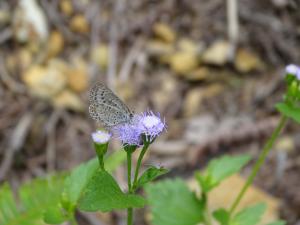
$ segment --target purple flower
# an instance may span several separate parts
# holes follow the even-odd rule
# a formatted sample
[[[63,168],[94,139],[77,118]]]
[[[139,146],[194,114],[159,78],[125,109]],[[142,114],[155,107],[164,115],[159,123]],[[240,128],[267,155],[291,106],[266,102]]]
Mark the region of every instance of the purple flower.
[[[299,79],[300,70],[299,66],[298,66],[294,64],[289,64],[291,65],[286,66],[285,70],[287,74],[293,75],[298,77],[296,78]]]
[[[139,116],[139,128],[143,134],[147,135],[146,136],[149,140],[147,141],[153,141],[156,137],[160,135],[161,132],[166,129],[166,125],[165,120],[162,120],[160,116],[160,114],[155,114],[151,111],[147,112],[146,112]]]
[[[105,131],[98,130],[98,131],[92,133],[91,135],[94,142],[98,144],[103,144],[107,143],[110,139],[111,138],[111,134]]]
[[[134,116],[131,122],[130,123],[126,123],[120,124],[116,126],[112,129],[115,134],[116,134],[117,138],[121,140],[123,144],[128,145],[132,145],[139,146],[142,144],[141,133],[142,135],[139,125],[139,116],[135,115]]]

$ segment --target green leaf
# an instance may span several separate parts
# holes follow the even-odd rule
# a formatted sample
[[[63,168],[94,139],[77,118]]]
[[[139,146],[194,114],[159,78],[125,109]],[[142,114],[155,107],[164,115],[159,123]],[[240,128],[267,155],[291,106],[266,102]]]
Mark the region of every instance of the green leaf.
[[[266,225],[285,225],[286,223],[287,222],[282,220],[279,220],[272,222]]]
[[[184,181],[178,179],[174,180],[167,180],[155,183],[156,184],[146,184],[146,191],[150,205],[151,209],[152,217],[152,224],[157,225],[195,225],[203,221],[203,207],[200,201],[196,197],[194,193],[190,191],[184,182]]]
[[[80,199],[79,204],[79,209],[85,211],[96,211],[101,210],[99,211],[106,212],[115,209],[136,208],[143,207],[146,201],[141,197],[136,195],[123,193],[114,179],[109,173],[103,170],[99,169],[93,176],[88,183]]]
[[[220,209],[219,209],[213,212],[213,215],[216,220],[222,225],[227,225],[229,223],[230,217],[230,213],[224,209],[222,208]]]
[[[95,174],[99,167],[99,163],[96,157],[88,162],[82,164],[78,167],[72,171],[71,175],[66,179],[64,191],[63,195],[64,197],[64,201],[69,203],[73,208],[76,206],[79,199],[83,191],[87,185],[92,176]],[[116,152],[109,156],[105,159],[105,167],[107,171],[111,171],[115,170],[117,166],[118,166],[125,161],[126,157],[126,153],[123,151],[116,151]]]
[[[218,185],[221,181],[237,172],[250,161],[251,157],[249,155],[233,156],[228,156],[226,155],[222,157],[211,161],[210,161],[207,168],[204,173],[205,174],[197,173],[196,174],[196,178],[200,184],[201,188],[204,192],[208,192]]]
[[[281,112],[284,115],[294,120],[299,123],[300,123],[300,108],[292,105],[293,104],[279,103],[277,104],[276,105],[277,110]]]
[[[229,224],[232,225],[253,225],[257,224],[260,220],[266,208],[266,205],[263,203],[258,203],[258,204],[246,208],[241,211],[235,215]]]
[[[59,224],[63,222],[69,218],[65,215],[63,209],[58,206],[55,207],[52,207],[48,208],[48,209],[44,214],[44,221],[49,224]]]
[[[43,225],[45,224],[42,219],[43,218],[44,210],[55,205],[59,200],[60,196],[63,186],[63,175],[57,175],[42,179],[39,178],[29,182],[20,186],[18,191],[16,194],[18,198],[18,204],[14,198],[10,187],[7,183],[0,187],[0,225],[10,225],[14,224],[19,225],[19,224],[26,225]]]
[[[169,170],[166,169],[161,167],[159,168],[157,168],[153,166],[151,166],[144,172],[138,180],[137,184],[135,188],[136,189],[142,186],[160,176],[166,174]]]

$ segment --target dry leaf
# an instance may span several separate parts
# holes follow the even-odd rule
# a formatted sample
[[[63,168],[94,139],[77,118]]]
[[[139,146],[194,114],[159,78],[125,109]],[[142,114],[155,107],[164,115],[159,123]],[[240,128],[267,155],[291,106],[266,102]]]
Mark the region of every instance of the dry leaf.
[[[238,175],[233,175],[227,179],[222,182],[219,186],[209,193],[208,200],[209,210],[213,211],[219,208],[227,208],[231,206],[235,198],[245,183],[245,179]],[[248,190],[236,210],[236,213],[243,208],[261,202],[265,202],[267,205],[267,209],[258,225],[267,224],[274,221],[278,219],[279,211],[279,200],[276,198],[253,186],[250,186]],[[201,193],[198,183],[193,179],[189,182],[189,186],[198,193]]]
[[[198,68],[189,73],[185,74],[184,78],[191,81],[201,81],[206,79],[210,76],[211,72],[209,68],[205,67],[202,67]]]
[[[168,25],[164,23],[156,23],[155,25],[154,23],[153,30],[154,34],[159,38],[164,41],[170,43],[175,41],[176,35],[173,29]]]
[[[224,41],[216,41],[218,42],[214,42],[203,54],[202,58],[203,62],[214,65],[218,65],[219,66],[223,65],[227,62],[228,58],[229,45],[228,42]]]

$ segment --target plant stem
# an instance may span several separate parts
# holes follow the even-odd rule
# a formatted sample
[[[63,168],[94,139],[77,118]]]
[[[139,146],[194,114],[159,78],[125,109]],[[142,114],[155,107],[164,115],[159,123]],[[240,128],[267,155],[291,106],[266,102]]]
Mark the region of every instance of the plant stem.
[[[131,177],[131,173],[132,157],[132,153],[131,151],[127,151],[127,169],[128,175],[127,173],[128,177],[128,193],[130,194],[132,192]],[[128,208],[127,211],[127,225],[132,225],[133,223],[133,208]]]
[[[251,173],[247,179],[247,180],[237,197],[232,205],[230,209],[230,215],[232,215],[234,211],[240,202],[242,198],[253,181],[258,172],[265,161],[267,156],[271,149],[275,141],[278,137],[287,120],[287,116],[282,116],[277,126],[273,132],[271,136],[265,145],[260,155],[251,172]]]
[[[133,190],[134,192],[137,184],[138,177],[139,171],[139,170],[141,166],[142,160],[150,144],[151,143],[146,142],[143,147],[138,158],[137,165],[135,171],[133,185]]]
[[[202,200],[204,203],[204,208],[203,210],[204,214],[203,212],[204,216],[204,224],[207,225],[211,225],[212,223],[211,224],[211,219],[210,214],[207,207],[207,194],[208,193],[204,192],[202,194]]]

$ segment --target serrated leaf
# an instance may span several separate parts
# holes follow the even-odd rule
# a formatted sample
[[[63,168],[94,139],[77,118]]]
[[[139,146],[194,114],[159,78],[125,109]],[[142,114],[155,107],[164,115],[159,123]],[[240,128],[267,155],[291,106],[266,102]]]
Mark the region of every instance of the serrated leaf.
[[[143,207],[146,201],[141,197],[136,195],[123,193],[117,183],[111,175],[107,172],[103,170],[99,169],[97,171],[89,181],[80,199],[79,204],[79,209],[85,211],[99,211],[105,212],[110,211],[115,209],[138,208]]]
[[[286,221],[280,220],[276,221],[275,221],[268,224],[266,225],[285,225],[286,223]]]
[[[230,213],[224,209],[222,208],[220,209],[219,209],[213,212],[213,215],[216,220],[222,225],[227,225],[229,223],[230,217]]]
[[[71,175],[66,179],[63,196],[64,196],[65,200],[70,202],[68,203],[71,205],[76,206],[81,194],[86,186],[88,182],[95,173],[99,167],[98,160],[96,157],[88,162],[82,164],[78,167],[72,171]],[[111,155],[106,158],[105,159],[105,167],[107,171],[112,171],[126,159],[126,153],[123,151],[117,151]]]
[[[44,214],[44,221],[49,224],[59,224],[63,222],[68,219],[66,215],[64,214],[63,209],[62,209],[58,206],[54,207],[52,207],[48,208],[46,212]]]
[[[234,216],[232,220],[230,221],[229,225],[253,225],[257,224],[260,220],[266,208],[266,204],[262,203],[258,203],[258,204],[246,208],[242,210]]]
[[[298,107],[296,107],[290,104],[283,103],[280,103],[276,104],[276,106],[277,110],[281,112],[284,115],[294,120],[299,123],[300,123],[300,108]]]
[[[200,184],[201,185],[201,189],[205,192],[207,192],[211,190],[218,185],[221,181],[237,172],[250,161],[251,157],[249,155],[233,156],[229,156],[225,155],[225,156],[213,160],[208,164],[207,168],[204,173],[205,174],[198,173],[196,174],[196,178]]]
[[[156,178],[167,173],[168,171],[167,169],[160,167],[161,168],[157,168],[153,166],[152,166],[145,170],[144,172],[138,180],[137,184],[136,189],[144,185],[149,182],[154,180]]]
[[[22,185],[20,187],[17,193],[18,199],[19,199],[18,204],[14,198],[10,187],[8,184],[4,184],[0,189],[0,224],[3,225],[11,224],[34,225],[42,225],[46,224],[42,221],[44,210],[48,207],[54,206],[59,200],[60,194],[62,190],[63,186],[63,175],[57,175],[42,179],[39,178]]]
[[[200,201],[196,197],[194,193],[190,191],[184,182],[184,181],[178,179],[174,180],[167,180],[153,184],[146,185],[146,191],[148,198],[147,198],[150,204],[152,216],[152,224],[157,225],[195,225],[203,221],[203,207]]]

